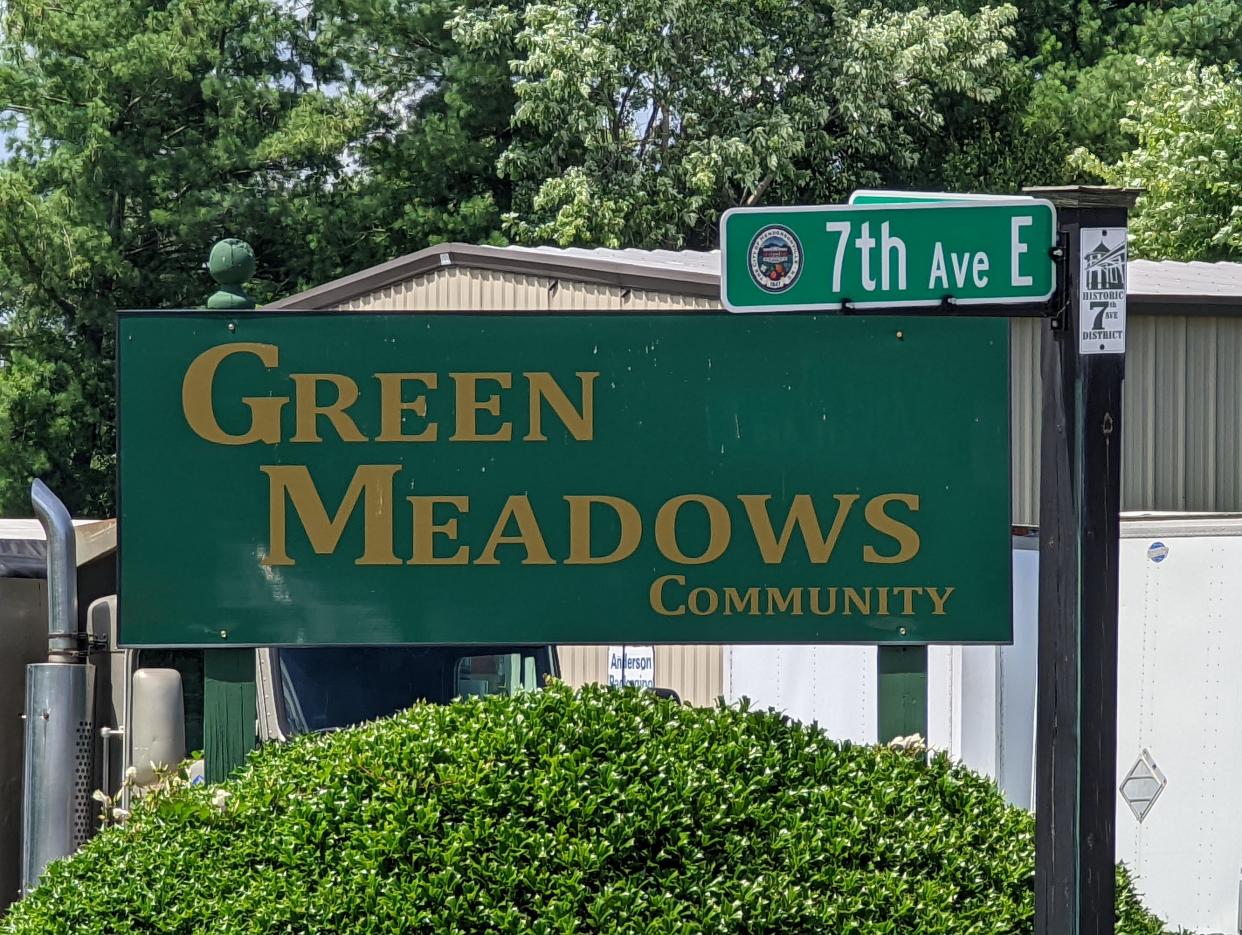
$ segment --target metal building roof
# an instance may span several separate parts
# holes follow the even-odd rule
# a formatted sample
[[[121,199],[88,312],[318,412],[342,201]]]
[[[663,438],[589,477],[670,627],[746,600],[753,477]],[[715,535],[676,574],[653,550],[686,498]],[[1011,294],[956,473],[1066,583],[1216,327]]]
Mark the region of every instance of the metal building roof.
[[[46,578],[46,535],[40,522],[34,519],[18,519],[0,518],[0,577]],[[98,520],[74,519],[77,564],[82,565],[116,549],[116,519]]]
[[[271,303],[267,309],[326,309],[393,284],[442,269],[458,267],[615,285],[619,287],[718,298],[720,251],[690,251],[506,246],[498,247],[448,243],[431,247]],[[1134,260],[1129,263],[1128,293],[1134,311],[1151,313],[1168,306],[1180,313],[1242,314],[1242,263],[1214,263]]]
[[[1152,299],[1167,303],[1193,302],[1207,304],[1242,305],[1242,262],[1220,262],[1216,263],[1134,260],[1129,263],[1128,293],[1132,299]]]

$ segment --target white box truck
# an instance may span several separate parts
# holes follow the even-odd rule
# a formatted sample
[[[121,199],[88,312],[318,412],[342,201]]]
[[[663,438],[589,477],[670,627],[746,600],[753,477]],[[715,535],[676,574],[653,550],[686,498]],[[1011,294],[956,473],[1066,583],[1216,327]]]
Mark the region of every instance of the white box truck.
[[[1242,933],[1242,610],[1242,515],[1190,514],[1124,514],[1121,523],[1116,824],[1118,857],[1132,869],[1148,906],[1170,924],[1208,935]],[[928,743],[994,778],[1010,802],[1032,809],[1033,742],[1035,715],[1038,550],[1035,536],[1014,538],[1014,643],[1008,646],[932,647],[928,653]],[[731,701],[747,695],[757,707],[774,707],[802,720],[816,720],[833,737],[876,742],[876,660],[874,647],[798,646],[734,646],[725,650],[725,691]]]

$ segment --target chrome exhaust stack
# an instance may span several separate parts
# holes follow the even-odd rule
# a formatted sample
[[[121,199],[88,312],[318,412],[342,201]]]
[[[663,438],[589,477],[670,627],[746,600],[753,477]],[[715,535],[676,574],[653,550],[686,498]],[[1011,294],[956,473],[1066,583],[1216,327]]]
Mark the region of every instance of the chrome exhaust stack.
[[[48,863],[75,852],[91,835],[94,734],[94,668],[86,663],[84,636],[78,628],[76,540],[72,519],[66,507],[45,484],[36,479],[32,485],[32,503],[46,535],[49,621],[49,662],[27,666],[22,809],[21,894],[33,890]]]
[[[45,532],[49,613],[49,663],[65,662],[80,663],[77,615],[77,576],[76,541],[71,515],[63,503],[42,481],[35,479],[32,484],[31,499],[37,517]]]

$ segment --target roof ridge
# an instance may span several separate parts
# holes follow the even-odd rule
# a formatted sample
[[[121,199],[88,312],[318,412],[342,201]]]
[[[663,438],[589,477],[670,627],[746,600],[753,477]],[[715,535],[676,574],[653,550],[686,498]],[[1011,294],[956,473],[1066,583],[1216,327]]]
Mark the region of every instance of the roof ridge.
[[[610,285],[623,289],[638,289],[719,300],[720,251],[593,247],[562,247],[551,245],[478,245],[452,242],[434,245],[265,305],[266,310],[332,308],[399,282],[447,268],[467,268]],[[1233,306],[1242,311],[1242,262],[1162,261],[1131,259],[1129,292],[1144,304]]]

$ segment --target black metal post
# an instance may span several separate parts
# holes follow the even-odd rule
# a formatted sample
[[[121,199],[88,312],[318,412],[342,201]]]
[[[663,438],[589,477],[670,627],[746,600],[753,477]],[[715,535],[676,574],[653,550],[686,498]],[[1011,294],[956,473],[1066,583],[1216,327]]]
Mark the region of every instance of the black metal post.
[[[1084,228],[1116,231],[1125,228],[1137,191],[1076,187],[1027,190],[1056,204],[1065,253],[1062,281],[1066,302],[1062,314],[1045,325],[1041,347],[1043,395],[1041,454],[1038,683],[1036,743],[1036,935],[1113,935],[1115,922],[1115,856],[1118,558],[1123,352],[1097,353],[1105,345],[1085,340],[1084,331],[1099,327],[1100,311],[1081,302]]]

